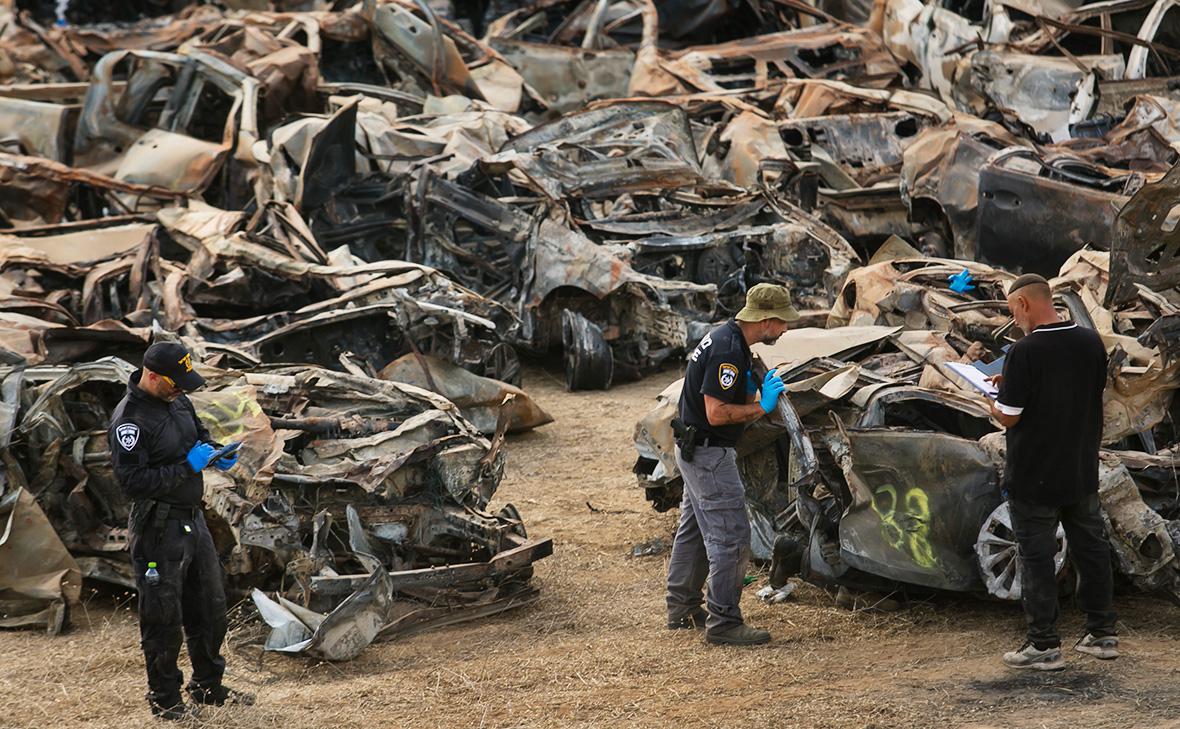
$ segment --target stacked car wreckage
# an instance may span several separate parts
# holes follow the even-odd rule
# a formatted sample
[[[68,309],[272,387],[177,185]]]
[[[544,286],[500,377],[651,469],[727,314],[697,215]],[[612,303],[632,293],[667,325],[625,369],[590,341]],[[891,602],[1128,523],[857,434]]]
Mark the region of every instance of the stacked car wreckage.
[[[776,368],[786,382],[788,397],[771,417],[750,428],[738,445],[739,466],[746,486],[754,556],[771,562],[774,588],[795,574],[815,583],[881,593],[918,595],[937,590],[988,593],[1003,600],[1020,598],[1018,557],[1001,485],[1004,463],[1004,435],[990,417],[986,397],[946,364],[992,361],[1019,335],[1007,313],[1004,292],[1014,275],[984,264],[920,257],[898,247],[897,254],[852,272],[825,328],[791,330],[775,346],[754,345],[758,368]],[[1176,391],[1180,386],[1177,289],[1152,290],[1144,277],[1112,264],[1111,254],[1084,249],[1070,258],[1051,282],[1061,317],[1097,331],[1108,345],[1110,366],[1104,401],[1104,429],[1099,492],[1118,569],[1133,586],[1180,601],[1180,486],[1176,474]],[[635,470],[650,502],[661,511],[679,502],[682,483],[672,453],[671,421],[681,385],[679,381],[659,396],[659,405],[637,424],[635,440],[639,455]],[[1180,168],[1162,182],[1145,188],[1124,207],[1116,232],[1115,261],[1159,254],[1160,242],[1167,257],[1180,241],[1151,221],[1165,190],[1166,209],[1179,203]],[[947,279],[964,269],[972,275],[973,289],[955,292]],[[1059,530],[1058,570],[1063,569],[1068,546]]]
[[[460,3],[401,0],[188,3],[0,0],[0,454],[5,464],[0,509],[0,623],[61,627],[85,577],[129,585],[124,499],[111,477],[104,427],[128,373],[151,340],[177,338],[201,357],[210,386],[194,400],[218,437],[245,439],[242,468],[209,478],[206,509],[234,589],[255,592],[274,649],[346,659],[376,637],[494,612],[535,599],[528,566],[551,551],[548,540],[530,541],[515,509],[489,506],[502,472],[504,435],[550,421],[520,388],[521,357],[561,356],[569,389],[599,389],[675,365],[707,330],[739,308],[748,287],[765,280],[789,286],[804,319],[778,346],[759,351],[761,364],[783,371],[791,392],[775,416],[750,428],[740,448],[759,557],[774,560],[776,582],[797,571],[819,583],[892,590],[899,586],[1018,595],[1016,557],[999,489],[1003,439],[982,401],[945,364],[996,358],[1016,336],[1002,294],[1016,271],[1051,275],[1065,315],[1102,333],[1111,351],[1102,495],[1121,569],[1138,587],[1177,594],[1180,485],[1174,477],[1177,284],[1180,136],[1180,7],[1175,0],[945,2],[822,0],[554,0]],[[639,481],[659,509],[675,505],[679,489],[668,422],[677,397],[673,387],[637,429]]]

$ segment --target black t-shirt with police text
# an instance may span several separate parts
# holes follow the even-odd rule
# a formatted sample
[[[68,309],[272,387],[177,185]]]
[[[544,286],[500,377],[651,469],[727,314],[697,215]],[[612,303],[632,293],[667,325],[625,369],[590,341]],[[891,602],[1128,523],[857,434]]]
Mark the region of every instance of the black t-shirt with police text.
[[[698,432],[697,439],[708,438],[710,446],[734,446],[744,430],[745,424],[717,426],[710,425],[705,412],[704,396],[708,395],[729,404],[743,404],[747,402],[747,385],[751,360],[750,350],[736,321],[730,320],[707,334],[689,356],[679,406],[679,416],[686,425],[695,426]]]
[[[1098,487],[1098,455],[1103,425],[1103,391],[1105,386],[1107,362],[1103,342],[1097,333],[1069,321],[1039,327],[1013,345],[1007,355],[996,408],[1007,415],[1020,415],[1020,421],[1008,431],[1004,485],[1013,500],[1044,505],[1063,505],[1077,502],[1096,492]]]

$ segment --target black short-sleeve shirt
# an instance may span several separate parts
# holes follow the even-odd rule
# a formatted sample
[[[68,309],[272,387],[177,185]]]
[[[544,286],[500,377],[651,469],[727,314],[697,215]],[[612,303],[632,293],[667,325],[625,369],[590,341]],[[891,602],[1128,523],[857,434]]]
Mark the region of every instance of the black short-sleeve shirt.
[[[703,395],[709,395],[727,403],[744,404],[747,400],[747,385],[751,360],[750,350],[736,321],[730,320],[707,334],[689,356],[679,407],[679,415],[682,421],[697,428],[699,438],[708,438],[711,445],[734,446],[746,427],[742,424],[711,426],[707,419]]]
[[[1063,505],[1080,501],[1098,489],[1098,457],[1103,425],[1103,391],[1105,386],[1107,362],[1103,342],[1097,333],[1071,322],[1040,326],[1012,346],[1005,360],[1003,378],[997,400],[997,409],[1006,414],[1020,416],[1020,421],[1007,431],[1005,485],[1010,497],[1018,501],[1047,505]]]

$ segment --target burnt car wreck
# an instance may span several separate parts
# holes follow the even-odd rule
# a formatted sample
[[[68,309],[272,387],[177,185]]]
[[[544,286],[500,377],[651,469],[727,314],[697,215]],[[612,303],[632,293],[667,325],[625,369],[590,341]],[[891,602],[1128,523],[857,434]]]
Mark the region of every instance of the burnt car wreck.
[[[510,505],[487,511],[503,474],[505,434],[511,421],[509,396],[490,440],[463,418],[450,400],[411,385],[313,367],[274,366],[241,371],[205,368],[208,387],[192,396],[198,415],[216,438],[242,442],[241,470],[208,475],[205,500],[207,517],[232,590],[277,589],[303,609],[333,611],[373,577],[384,589],[381,629],[386,635],[500,611],[535,600],[536,590],[528,586],[529,564],[552,553],[550,540],[529,540],[519,513]],[[129,503],[114,481],[102,423],[134,368],[116,357],[85,364],[8,368],[4,375],[5,406],[13,434],[5,448],[7,503],[36,512],[53,528],[39,538],[60,537],[68,551],[63,558],[74,571],[72,599],[77,600],[77,576],[134,587],[126,546]],[[375,637],[347,640],[348,651],[333,644],[316,649],[328,659],[350,659]]]
[[[772,347],[754,347],[762,368],[775,367],[787,384],[787,397],[773,417],[750,428],[738,445],[739,468],[745,481],[754,557],[771,562],[772,588],[796,574],[815,584],[906,596],[932,591],[987,593],[999,599],[1019,599],[1021,587],[1011,520],[1000,491],[1004,445],[1002,431],[990,418],[986,400],[945,364],[994,359],[1015,334],[1001,293],[1013,276],[973,263],[977,289],[966,293],[950,290],[945,272],[961,268],[957,262],[913,258],[885,261],[853,272],[833,316],[836,328],[794,330]],[[1062,317],[1098,331],[1108,345],[1110,358],[1099,494],[1119,572],[1132,587],[1180,600],[1180,563],[1176,559],[1179,518],[1176,480],[1170,472],[1176,435],[1171,421],[1178,374],[1174,305],[1147,288],[1110,310],[1102,302],[1111,286],[1109,255],[1096,252],[1075,256],[1052,282]],[[660,396],[660,405],[636,425],[637,477],[656,509],[668,509],[679,501],[680,483],[672,453],[671,417],[680,388],[677,384]],[[1060,532],[1059,571],[1064,567],[1068,544]]]
[[[63,629],[85,579],[132,585],[126,540],[127,503],[111,476],[104,423],[148,343],[179,340],[202,362],[211,387],[194,397],[210,430],[244,441],[241,470],[211,476],[204,507],[235,594],[253,597],[275,650],[341,661],[375,640],[533,602],[532,563],[553,551],[549,539],[529,537],[517,509],[494,502],[510,435],[553,420],[521,384],[526,363],[561,364],[568,390],[597,390],[679,366],[704,334],[739,310],[752,285],[785,284],[803,318],[778,346],[757,352],[762,366],[783,372],[788,392],[777,413],[751,427],[738,448],[758,558],[771,562],[776,584],[795,574],[819,584],[902,593],[929,590],[1019,596],[1009,523],[999,489],[1003,439],[986,406],[945,364],[993,360],[1019,335],[1004,305],[1006,285],[1024,271],[1051,276],[1062,316],[1100,332],[1110,356],[1101,495],[1121,573],[1135,588],[1177,596],[1180,486],[1175,477],[1180,194],[1180,7],[1175,0],[1119,0],[1097,3],[752,0],[692,6],[652,0],[463,3],[380,0],[353,2],[16,2],[0,3],[0,596],[0,625]],[[636,428],[637,480],[657,510],[673,508],[681,497],[669,423],[679,390],[671,387]]]

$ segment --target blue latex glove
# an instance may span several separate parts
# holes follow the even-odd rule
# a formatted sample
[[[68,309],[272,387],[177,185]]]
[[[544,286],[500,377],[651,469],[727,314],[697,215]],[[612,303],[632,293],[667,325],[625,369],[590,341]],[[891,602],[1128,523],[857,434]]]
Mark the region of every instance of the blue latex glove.
[[[752,376],[751,371],[747,369],[746,378],[747,376],[746,391],[748,395],[752,395],[756,393],[758,388],[757,383]]]
[[[207,443],[201,442],[197,442],[190,450],[186,456],[186,460],[193,471],[198,473],[208,466],[211,458],[217,449]]]
[[[781,378],[775,369],[771,369],[766,374],[762,382],[762,388],[764,389],[769,385],[776,381],[780,384],[783,384]]]
[[[227,471],[233,467],[238,462],[239,451],[236,450],[231,453],[215,461],[214,465],[221,471]]]
[[[765,413],[769,413],[775,409],[779,397],[785,389],[785,385],[781,379],[774,370],[770,370],[765,377],[761,387],[762,393],[759,405]]]
[[[964,269],[959,273],[948,277],[951,290],[961,294],[975,289],[973,276],[968,269]]]

